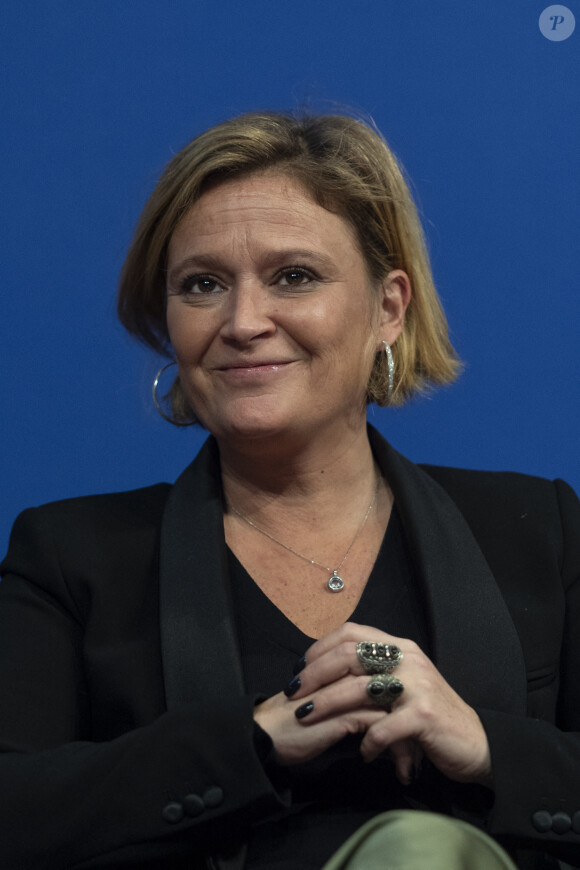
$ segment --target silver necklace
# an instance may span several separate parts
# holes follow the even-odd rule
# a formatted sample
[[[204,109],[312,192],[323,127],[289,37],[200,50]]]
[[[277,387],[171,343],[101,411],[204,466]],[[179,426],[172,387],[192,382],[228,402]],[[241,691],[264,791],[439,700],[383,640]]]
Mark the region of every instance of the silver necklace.
[[[376,485],[373,497],[359,526],[349,546],[337,568],[333,570],[302,554],[280,541],[264,529],[258,527],[255,523],[242,513],[230,502],[229,505],[236,515],[257,531],[272,541],[301,559],[313,565],[322,569],[331,575],[327,583],[328,589],[332,592],[340,592],[344,587],[344,581],[339,573],[356,541],[361,534],[377,498],[379,483],[379,479],[377,475]]]

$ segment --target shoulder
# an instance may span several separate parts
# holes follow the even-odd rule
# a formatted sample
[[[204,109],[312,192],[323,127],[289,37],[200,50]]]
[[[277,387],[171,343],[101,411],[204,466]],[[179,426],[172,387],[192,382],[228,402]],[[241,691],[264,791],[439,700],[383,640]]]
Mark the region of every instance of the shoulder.
[[[507,552],[517,554],[517,559],[536,569],[542,565],[559,564],[561,568],[572,558],[577,576],[580,563],[580,503],[573,489],[562,480],[554,480],[513,472],[495,472],[428,465],[421,465],[422,469],[443,488],[459,508],[480,545],[491,559],[505,558]]]
[[[186,489],[186,500],[203,499],[203,476],[214,472],[217,466],[212,444],[205,444],[197,456],[174,484],[163,483],[134,490],[81,497],[57,501],[26,510],[17,517],[12,530],[8,552],[0,567],[0,576],[13,575],[52,591],[56,595],[74,589],[77,596],[89,598],[97,591],[125,588],[145,582],[155,583],[157,578],[162,523],[171,494],[184,489],[183,480],[191,483]]]
[[[578,501],[572,488],[562,480],[552,481],[541,477],[514,472],[486,471],[424,464],[419,467],[446,490],[449,496],[461,506],[471,511],[489,511],[492,507],[498,512],[540,515],[545,519],[551,515],[559,518],[562,509],[574,508]]]
[[[64,569],[68,564],[103,565],[107,558],[125,553],[128,561],[132,554],[149,552],[156,547],[164,508],[171,488],[169,484],[164,483],[135,490],[66,499],[27,509],[18,516],[13,526],[8,552],[0,567],[0,575],[16,572],[28,576],[40,564],[49,567]]]
[[[553,494],[554,482],[544,478],[516,472],[479,470],[426,464],[420,464],[422,469],[448,491],[467,497],[471,494],[475,497],[485,494],[505,494],[509,497],[535,497],[544,498],[549,494]]]
[[[51,502],[38,507],[28,508],[17,517],[14,528],[18,530],[21,526],[51,529],[64,527],[69,530],[79,530],[86,526],[90,528],[137,528],[159,522],[172,485],[165,483],[155,485],[133,490],[78,497]]]
[[[405,488],[411,480],[429,482],[431,491],[433,481],[452,499],[463,512],[478,514],[491,512],[524,515],[536,514],[545,518],[549,515],[557,519],[561,511],[578,510],[578,500],[574,492],[563,480],[554,481],[531,475],[508,471],[490,471],[424,464],[417,465],[398,452],[373,427],[369,425],[369,438],[376,457],[388,480],[393,473],[394,480]]]

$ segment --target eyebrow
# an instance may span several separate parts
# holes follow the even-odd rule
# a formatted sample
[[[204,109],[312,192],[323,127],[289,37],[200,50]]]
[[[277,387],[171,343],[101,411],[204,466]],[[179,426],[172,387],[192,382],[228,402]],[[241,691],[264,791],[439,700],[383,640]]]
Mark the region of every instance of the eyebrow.
[[[290,265],[299,265],[303,260],[327,269],[333,264],[333,260],[328,256],[319,252],[303,249],[277,249],[266,254],[260,258],[261,264],[267,268],[283,263]],[[228,268],[223,259],[217,255],[201,253],[187,257],[182,260],[168,272],[168,280],[172,281],[186,269],[191,268],[206,270],[219,270]]]

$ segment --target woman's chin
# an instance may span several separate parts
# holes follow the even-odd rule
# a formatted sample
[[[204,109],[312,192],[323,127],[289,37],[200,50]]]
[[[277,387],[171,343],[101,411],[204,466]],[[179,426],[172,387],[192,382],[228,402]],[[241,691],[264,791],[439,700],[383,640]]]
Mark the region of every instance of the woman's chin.
[[[202,401],[199,392],[195,406],[196,413],[205,426],[218,440],[233,438],[259,438],[275,434],[296,423],[293,410],[295,403],[288,394],[282,395],[278,392],[270,392],[266,394],[224,395],[217,392],[206,396],[207,401]]]
[[[216,438],[220,442],[232,442],[239,443],[247,441],[282,438],[287,434],[291,434],[296,427],[296,421],[290,413],[286,415],[276,412],[247,408],[238,408],[234,413],[222,415],[218,418],[207,419],[205,426]]]
[[[224,442],[230,441],[235,444],[239,445],[245,442],[262,441],[272,440],[280,443],[287,436],[291,434],[291,429],[287,426],[276,425],[273,421],[238,421],[228,427],[224,427],[218,432],[214,433],[217,440]]]

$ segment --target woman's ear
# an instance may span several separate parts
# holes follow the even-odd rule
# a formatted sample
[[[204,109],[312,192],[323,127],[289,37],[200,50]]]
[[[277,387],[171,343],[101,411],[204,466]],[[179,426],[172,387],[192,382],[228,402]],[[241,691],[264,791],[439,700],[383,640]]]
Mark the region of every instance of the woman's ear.
[[[407,273],[402,270],[392,270],[383,280],[379,289],[380,307],[379,330],[379,338],[381,343],[385,340],[390,346],[394,343],[402,331],[404,324],[406,310],[411,298],[411,284]]]

